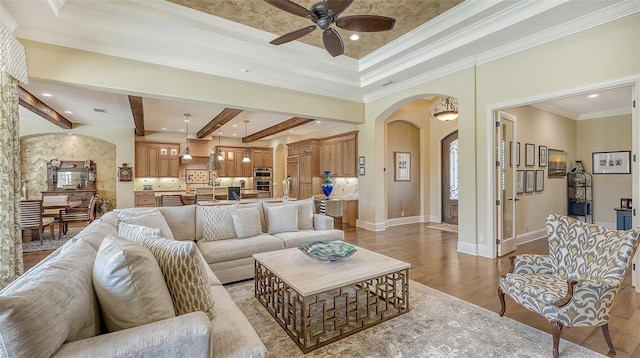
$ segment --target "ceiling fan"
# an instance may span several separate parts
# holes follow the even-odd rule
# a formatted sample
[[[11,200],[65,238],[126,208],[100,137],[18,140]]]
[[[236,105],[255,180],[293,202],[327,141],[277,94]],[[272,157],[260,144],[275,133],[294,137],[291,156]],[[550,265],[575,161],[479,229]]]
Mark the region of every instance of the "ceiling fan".
[[[328,53],[334,57],[344,54],[344,45],[341,37],[337,31],[331,27],[334,24],[340,28],[352,31],[361,32],[372,32],[385,31],[393,29],[396,19],[388,17],[375,15],[359,15],[347,16],[339,18],[339,15],[344,11],[352,4],[354,0],[325,0],[317,3],[307,9],[289,0],[264,0],[269,4],[277,8],[292,14],[310,19],[315,25],[313,25],[290,32],[269,42],[274,45],[280,45],[300,38],[312,32],[318,27],[323,30],[322,38],[324,46]]]

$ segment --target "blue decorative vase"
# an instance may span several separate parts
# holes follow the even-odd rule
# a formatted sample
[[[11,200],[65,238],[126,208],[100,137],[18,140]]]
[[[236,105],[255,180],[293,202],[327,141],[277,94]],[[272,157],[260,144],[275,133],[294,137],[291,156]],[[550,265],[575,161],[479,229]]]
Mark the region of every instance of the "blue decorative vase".
[[[333,184],[330,180],[330,176],[331,172],[329,171],[324,171],[324,181],[321,185],[322,191],[326,197],[326,199],[329,199],[329,197],[332,192],[333,188]]]

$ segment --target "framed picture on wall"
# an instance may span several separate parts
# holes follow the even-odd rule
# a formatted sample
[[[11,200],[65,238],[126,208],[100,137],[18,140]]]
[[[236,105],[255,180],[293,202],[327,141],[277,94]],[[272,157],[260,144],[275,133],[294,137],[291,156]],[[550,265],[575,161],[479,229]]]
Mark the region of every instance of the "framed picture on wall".
[[[535,144],[530,143],[526,143],[525,146],[525,166],[534,166],[535,164]]]
[[[631,174],[630,160],[631,156],[629,151],[614,151],[610,152],[592,152],[592,166],[593,174]]]
[[[548,161],[547,157],[548,159],[547,147],[545,146],[540,145],[539,148],[539,166],[542,167],[547,167]]]
[[[524,180],[525,182],[524,171],[522,170],[517,170],[516,175],[516,194],[523,194],[524,192]]]
[[[562,150],[552,149],[548,149],[548,178],[563,178],[566,176],[567,168],[567,153]]]
[[[544,189],[544,170],[536,170],[535,183],[535,191],[538,192],[542,192]]]
[[[525,193],[530,193],[534,192],[535,188],[535,170],[526,170],[525,187]]]
[[[411,163],[411,154],[406,152],[395,152],[395,181],[410,181],[411,177],[410,169]]]

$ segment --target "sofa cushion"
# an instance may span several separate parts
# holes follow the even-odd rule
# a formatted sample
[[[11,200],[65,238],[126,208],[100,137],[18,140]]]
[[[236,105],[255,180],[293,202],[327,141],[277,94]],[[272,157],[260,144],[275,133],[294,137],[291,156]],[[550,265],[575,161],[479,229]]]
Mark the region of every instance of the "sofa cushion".
[[[156,209],[155,210],[139,215],[134,213],[122,212],[118,213],[118,219],[122,222],[155,228],[159,228],[162,232],[162,236],[173,240],[173,236],[164,216],[163,216],[161,212]]]
[[[137,243],[109,235],[102,242],[93,265],[93,283],[100,306],[107,331],[112,332],[138,326],[176,316],[171,297],[160,268],[152,253],[145,247]]]
[[[237,238],[242,239],[262,234],[262,227],[260,219],[260,213],[257,207],[249,207],[247,208],[240,208],[236,209],[231,212]]]
[[[194,241],[196,233],[195,228],[196,223],[195,219],[196,213],[196,205],[182,205],[184,206],[164,207],[159,208],[159,211],[163,214],[175,240],[186,241]]]
[[[157,260],[172,298],[176,314],[180,315],[196,311],[204,311],[212,320],[214,316],[214,302],[210,290],[209,280],[205,265],[205,260],[193,241],[180,241],[167,239],[147,238],[138,243],[148,248]]]
[[[208,264],[212,264],[239,259],[251,257],[254,253],[258,253],[284,249],[283,241],[268,234],[260,234],[260,235],[244,239],[235,239],[215,241],[211,242],[199,241],[197,245]]]
[[[57,255],[41,263],[37,270],[30,270],[1,291],[0,300],[0,357],[50,357],[64,343],[88,338],[97,335],[100,329],[96,321],[97,304],[92,283],[92,267],[96,252],[91,245],[83,241],[79,241],[67,244],[57,251]]]
[[[281,206],[269,206],[265,207],[266,212],[267,230],[268,235],[276,233],[298,231],[298,205],[283,205]]]
[[[236,237],[231,211],[235,209],[238,205],[221,205],[217,206],[198,206],[198,216],[197,220],[201,223],[203,232],[202,233],[204,241],[210,241],[230,239]]]
[[[302,230],[297,232],[285,232],[274,234],[273,235],[283,241],[285,248],[292,248],[297,247],[301,244],[307,243],[313,241],[327,241],[344,240],[344,232],[340,230]]]
[[[132,241],[136,238],[142,239],[149,236],[160,236],[163,234],[159,228],[153,228],[151,227],[132,224],[128,224],[124,222],[120,222],[118,225],[118,236],[126,239]]]
[[[315,205],[313,197],[308,199],[292,201],[289,201],[287,205],[298,205],[298,230],[311,230],[314,228],[313,223],[313,218]]]
[[[260,214],[261,230],[262,232],[266,232],[266,224],[264,211],[262,202],[246,203],[242,203],[242,201],[238,207],[239,208],[247,208],[254,207],[258,208]]]

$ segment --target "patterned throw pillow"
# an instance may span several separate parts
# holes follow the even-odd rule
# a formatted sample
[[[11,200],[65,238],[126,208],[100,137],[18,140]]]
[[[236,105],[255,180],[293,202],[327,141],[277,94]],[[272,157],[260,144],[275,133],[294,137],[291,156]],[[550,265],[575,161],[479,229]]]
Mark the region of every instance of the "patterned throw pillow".
[[[164,217],[160,211],[154,210],[156,211],[149,212],[142,215],[131,214],[123,212],[121,212],[118,216],[119,221],[121,222],[155,228],[159,228],[162,233],[162,237],[174,239],[171,231]]]
[[[161,270],[152,253],[145,247],[136,243],[109,235],[103,241],[98,251],[93,267],[93,284],[100,306],[108,333],[150,323],[176,316],[172,300]]]
[[[135,242],[140,241],[135,239],[141,239],[145,238],[149,236],[160,236],[163,234],[159,228],[153,228],[145,226],[138,225],[132,224],[128,224],[124,222],[120,222],[118,225],[118,235],[123,238]]]
[[[266,213],[268,232],[266,233],[273,234],[284,232],[291,232],[298,231],[298,205],[284,205],[280,206],[265,206]]]
[[[181,315],[197,311],[204,311],[210,319],[214,319],[214,302],[209,283],[204,259],[193,241],[182,241],[148,238],[141,241],[142,245],[149,249],[156,259],[159,265],[172,298],[176,314]]]
[[[198,206],[202,220],[203,240],[208,241],[223,240],[237,237],[235,230],[231,212],[237,208],[237,205],[221,205],[217,206]]]
[[[232,211],[232,217],[236,234],[239,239],[251,237],[262,234],[262,227],[260,219],[260,213],[258,207],[249,207],[247,208],[241,208]]]

